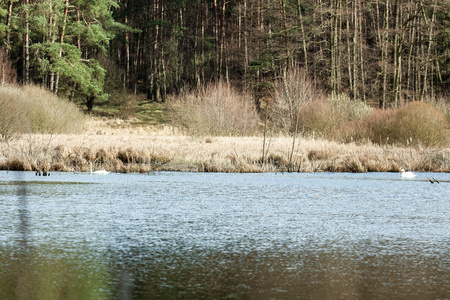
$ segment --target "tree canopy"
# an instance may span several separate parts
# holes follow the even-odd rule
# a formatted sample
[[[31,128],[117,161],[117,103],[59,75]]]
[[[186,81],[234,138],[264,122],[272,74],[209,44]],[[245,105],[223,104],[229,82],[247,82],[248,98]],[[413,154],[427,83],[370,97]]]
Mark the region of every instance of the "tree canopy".
[[[316,84],[331,94],[348,94],[353,100],[376,102],[381,107],[399,106],[410,101],[444,95],[450,82],[450,2],[446,0],[423,0],[419,1],[381,0],[364,1],[360,0],[231,0],[39,0],[10,0],[0,2],[0,44],[6,48],[22,82],[40,82],[55,93],[61,93],[84,99],[91,110],[94,101],[108,98],[104,88],[105,67],[99,64],[98,55],[102,53],[123,70],[122,76],[123,87],[135,93],[145,93],[150,100],[163,101],[167,95],[221,80],[231,82],[240,88],[252,91],[258,98],[271,95],[272,83],[275,79],[284,78],[292,66],[300,66]]]

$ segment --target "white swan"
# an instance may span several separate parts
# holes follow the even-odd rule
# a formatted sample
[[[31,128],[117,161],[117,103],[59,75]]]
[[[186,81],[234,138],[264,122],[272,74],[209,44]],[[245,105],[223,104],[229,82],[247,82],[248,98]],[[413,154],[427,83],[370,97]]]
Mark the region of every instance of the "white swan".
[[[98,170],[94,172],[93,173],[92,166],[92,162],[90,162],[90,174],[93,175],[91,174],[98,175],[106,175],[110,173],[111,172],[109,172],[105,170]]]
[[[401,177],[404,178],[413,178],[417,176],[417,175],[412,172],[409,171],[407,172],[406,173],[404,169],[401,169],[400,174],[401,172]]]

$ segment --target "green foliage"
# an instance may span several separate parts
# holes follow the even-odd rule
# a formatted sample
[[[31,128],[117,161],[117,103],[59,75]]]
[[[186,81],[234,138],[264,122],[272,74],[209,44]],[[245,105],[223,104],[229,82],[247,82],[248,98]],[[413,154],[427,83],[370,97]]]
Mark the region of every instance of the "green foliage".
[[[0,4],[0,46],[2,45],[1,43],[1,39],[2,39],[4,34],[9,30],[8,26],[6,25],[6,21],[5,21],[7,13],[7,10],[3,8],[2,9],[3,4]]]
[[[31,48],[36,54],[32,62],[36,70],[41,78],[50,73],[57,73],[61,78],[61,89],[69,89],[76,85],[77,87],[77,93],[82,99],[90,98],[94,98],[98,100],[106,100],[108,95],[103,92],[105,74],[105,70],[97,60],[93,59],[81,59],[82,52],[76,46],[68,44],[63,44],[47,42],[39,43],[33,44]]]
[[[2,8],[0,5],[0,32],[4,32],[8,28],[6,24],[5,25],[3,20],[4,18],[7,14],[7,10]]]
[[[101,0],[97,1],[85,0],[70,1],[68,8],[64,0],[55,0],[51,1],[32,1],[27,5],[20,5],[14,2],[11,30],[11,46],[12,60],[20,63],[26,60],[21,49],[25,30],[25,24],[29,24],[30,81],[38,81],[53,91],[60,93],[65,96],[73,96],[86,102],[89,111],[95,103],[107,99],[107,95],[103,90],[105,73],[104,69],[95,58],[100,52],[107,53],[110,41],[119,33],[129,29],[129,27],[114,20],[111,8],[119,8],[116,0]],[[0,4],[1,14],[0,18],[3,22],[6,5]],[[17,65],[17,70],[22,70],[23,66]]]

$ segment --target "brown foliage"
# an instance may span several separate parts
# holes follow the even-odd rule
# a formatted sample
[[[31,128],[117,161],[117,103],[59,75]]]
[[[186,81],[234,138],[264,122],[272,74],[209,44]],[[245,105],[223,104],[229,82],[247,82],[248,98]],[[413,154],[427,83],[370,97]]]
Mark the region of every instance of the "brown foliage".
[[[412,143],[428,147],[435,146],[448,146],[449,140],[449,132],[448,123],[444,115],[428,104],[423,102],[412,102],[399,109],[377,110],[370,116],[360,121],[362,126],[358,127],[363,131],[359,133],[361,137],[367,136],[372,142],[382,144],[393,144],[406,145]]]
[[[275,87],[274,100],[270,108],[270,114],[274,122],[279,128],[287,133],[299,132],[304,125],[309,126],[304,123],[310,124],[304,117],[304,111],[315,110],[312,106],[320,106],[322,103],[323,96],[308,77],[305,72],[298,68],[294,68],[287,72],[286,77],[275,82]],[[315,116],[311,116],[311,118],[315,118]]]
[[[223,82],[207,85],[200,93],[190,92],[176,98],[169,98],[167,102],[171,115],[172,120],[175,124],[187,130],[190,134],[197,135],[220,135],[224,136],[235,135],[249,135],[253,134],[257,131],[259,118],[250,95],[240,93],[229,85]]]
[[[424,146],[441,146],[448,145],[449,139],[449,127],[444,115],[428,104],[423,102],[411,102],[398,110],[394,124],[395,132],[394,136],[400,143],[402,139],[409,139]]]

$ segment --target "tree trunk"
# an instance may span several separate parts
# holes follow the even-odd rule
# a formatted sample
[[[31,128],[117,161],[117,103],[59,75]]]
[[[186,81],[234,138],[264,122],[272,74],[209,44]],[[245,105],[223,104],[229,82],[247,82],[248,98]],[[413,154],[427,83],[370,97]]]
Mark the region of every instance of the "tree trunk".
[[[426,23],[429,27],[428,45],[425,60],[424,74],[423,77],[421,91],[420,96],[420,100],[423,101],[425,97],[425,94],[427,90],[427,83],[428,69],[430,64],[433,60],[431,57],[433,42],[433,33],[434,25],[436,17],[435,10],[436,4],[434,0],[432,4],[433,7],[431,21],[427,20],[426,15],[424,15]]]
[[[25,6],[24,13],[24,24],[23,41],[22,54],[23,62],[22,66],[23,70],[22,79],[23,84],[26,85],[29,83],[29,64],[30,60],[29,45],[29,22],[28,7],[26,7]],[[23,5],[28,6],[29,2],[29,0],[23,0]]]
[[[388,88],[387,83],[388,85],[388,69],[389,61],[388,63],[389,56],[388,52],[389,32],[389,15],[390,11],[389,7],[390,5],[389,0],[385,0],[385,4],[384,21],[384,25],[382,49],[382,72],[383,76],[382,91],[382,97],[380,103],[380,108],[386,108],[386,104]]]
[[[225,53],[225,24],[226,18],[225,20],[226,8],[226,0],[223,0],[222,7],[222,12],[220,28],[221,36],[220,41],[221,39],[220,46],[220,61],[219,68],[221,75],[223,72],[223,70],[224,60],[226,65],[225,57],[224,59]]]
[[[67,17],[69,5],[69,0],[65,0],[64,12],[63,19],[63,23],[61,31],[60,46],[61,44],[59,51],[59,56],[62,57],[62,47],[64,43],[65,31],[66,29]],[[58,93],[59,81],[59,73],[57,73],[56,76],[55,86],[54,93],[56,94]]]
[[[361,82],[360,93],[359,93],[362,97],[361,101],[366,101],[366,96],[365,89],[366,91],[365,84],[365,67],[364,69],[365,63],[364,57],[363,36],[363,31],[362,16],[363,12],[362,10],[362,6],[364,2],[358,2],[359,4],[359,10],[358,14],[359,24],[359,42],[360,54],[359,52],[360,62]]]
[[[392,99],[392,103],[394,107],[398,107],[399,103],[401,75],[402,49],[402,28],[400,28],[400,23],[401,15],[400,17],[401,12],[399,0],[396,0],[395,20],[394,29],[395,27],[394,40],[394,72],[393,76]]]
[[[356,100],[358,96],[358,73],[357,75],[359,61],[358,60],[358,28],[357,5],[357,1],[359,0],[354,0],[352,1],[353,5],[352,17],[353,21],[353,55],[352,59],[353,63],[353,98],[356,102]]]
[[[297,11],[299,19],[301,32],[302,36],[302,43],[304,58],[303,56],[304,61],[304,65],[303,67],[306,73],[308,72],[308,59],[307,44],[305,31],[304,26],[303,16],[301,8],[301,0],[297,0]]]
[[[91,112],[93,108],[95,98],[94,96],[90,96],[86,98],[85,102],[87,109],[88,112]]]
[[[285,54],[285,58],[282,67],[283,78],[285,82],[286,80],[287,73],[290,65],[290,56],[289,35],[286,17],[286,13],[285,4],[284,0],[280,0],[281,23],[281,25],[282,31],[284,35],[284,41],[283,41],[285,49],[284,48]]]
[[[6,34],[6,53],[7,57],[9,55],[10,47],[10,31],[12,14],[13,6],[13,1],[11,0],[7,2],[9,3],[8,4],[7,19],[6,24],[8,28]]]
[[[125,69],[124,82],[123,84],[124,90],[128,88],[129,88],[130,72],[130,63],[131,65],[130,56],[130,34],[128,30],[126,30],[125,33],[125,56],[126,54],[125,61]],[[125,25],[129,26],[128,21],[128,15],[125,15],[125,20],[124,18]],[[128,5],[127,1],[125,1],[125,10],[127,9]]]

